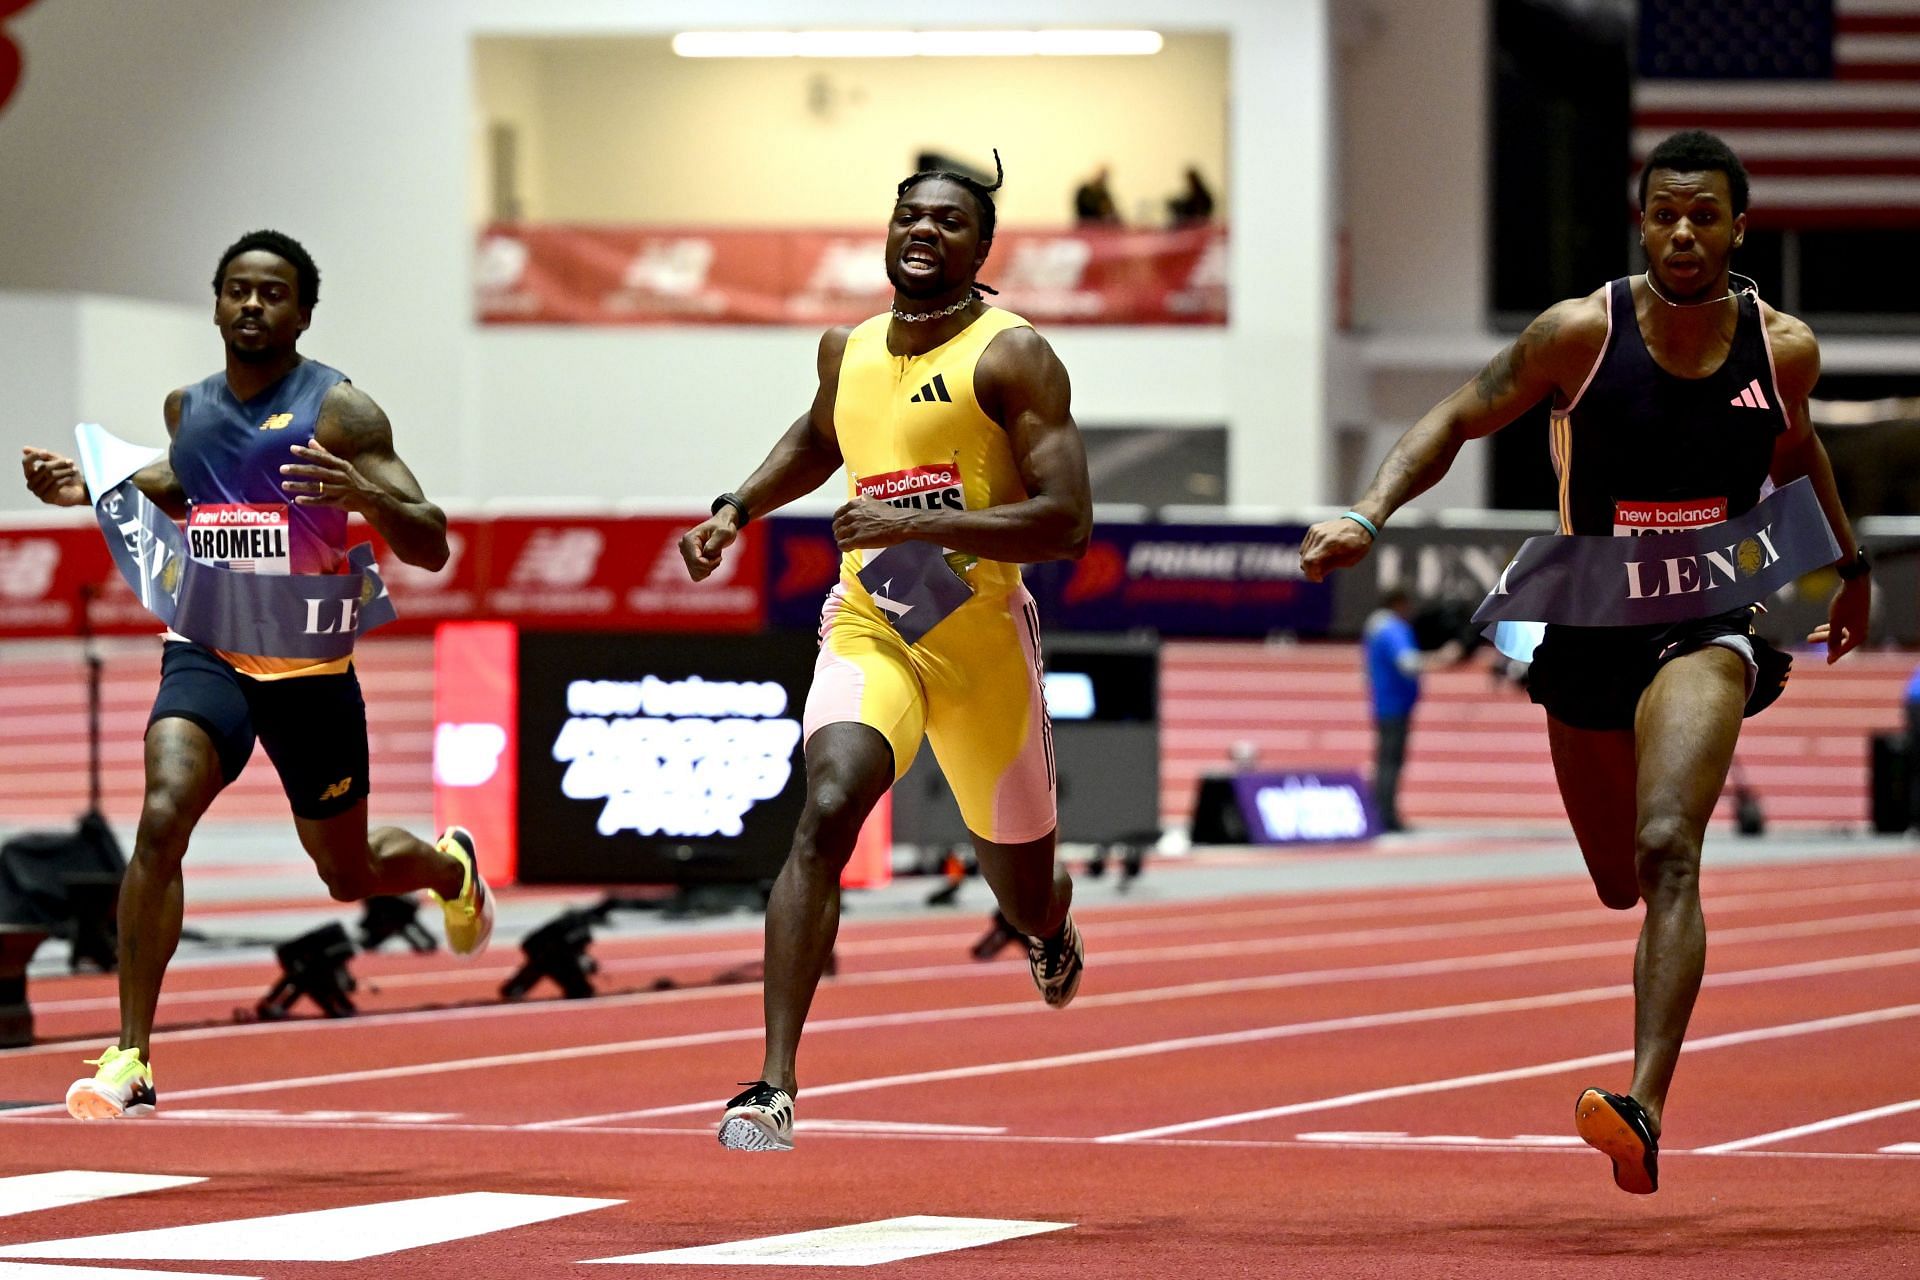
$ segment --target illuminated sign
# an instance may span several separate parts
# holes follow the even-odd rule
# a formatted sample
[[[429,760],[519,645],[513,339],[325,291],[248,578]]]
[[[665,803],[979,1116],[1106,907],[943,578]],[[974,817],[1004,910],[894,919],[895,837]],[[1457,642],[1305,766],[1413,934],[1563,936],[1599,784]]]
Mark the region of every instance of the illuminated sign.
[[[811,637],[523,632],[519,640],[519,787],[520,877],[525,881],[589,883],[771,881],[785,857],[804,798],[801,715],[817,649]]]

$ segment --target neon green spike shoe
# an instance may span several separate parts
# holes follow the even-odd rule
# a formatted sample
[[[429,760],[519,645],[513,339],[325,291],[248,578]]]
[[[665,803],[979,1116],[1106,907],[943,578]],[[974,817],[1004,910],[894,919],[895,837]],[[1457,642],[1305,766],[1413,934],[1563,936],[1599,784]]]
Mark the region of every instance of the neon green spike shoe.
[[[67,1091],[66,1104],[70,1115],[79,1120],[97,1120],[152,1117],[158,1109],[151,1068],[142,1062],[139,1051],[115,1046],[105,1051],[100,1059],[85,1062],[98,1068],[95,1076],[76,1081]]]
[[[495,913],[493,898],[478,869],[476,848],[472,834],[463,827],[451,826],[446,831],[435,847],[460,859],[465,871],[461,893],[452,899],[446,899],[430,889],[429,894],[443,907],[446,937],[451,950],[460,955],[477,955],[485,950],[493,929]]]

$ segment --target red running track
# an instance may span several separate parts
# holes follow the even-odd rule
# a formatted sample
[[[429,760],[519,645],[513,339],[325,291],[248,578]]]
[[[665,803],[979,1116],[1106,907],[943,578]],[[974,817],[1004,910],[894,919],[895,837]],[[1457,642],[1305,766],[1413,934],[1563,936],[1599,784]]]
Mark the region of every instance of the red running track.
[[[139,1194],[0,1217],[0,1273],[80,1280],[88,1267],[257,1276],[560,1276],[586,1261],[926,1214],[1072,1225],[1044,1233],[861,1271],[899,1277],[1234,1276],[1899,1276],[1920,1266],[1920,856],[1709,871],[1710,968],[1669,1110],[1660,1194],[1633,1198],[1614,1189],[1602,1157],[1571,1142],[1571,1105],[1584,1084],[1625,1087],[1630,1040],[1630,958],[1638,914],[1608,913],[1574,880],[1104,907],[1084,912],[1090,968],[1079,1002],[1062,1014],[1039,1005],[1017,960],[967,962],[971,918],[848,923],[838,976],[822,986],[803,1054],[797,1152],[759,1157],[720,1151],[712,1137],[718,1102],[758,1068],[759,988],[750,984],[643,990],[657,974],[689,980],[755,957],[758,932],[602,942],[603,989],[632,989],[587,1002],[480,1003],[510,967],[506,956],[455,969],[446,959],[372,956],[355,961],[369,1017],[175,1030],[156,1042],[162,1119],[83,1126],[44,1106],[0,1113],[0,1210],[12,1178],[58,1170],[126,1171],[203,1180]],[[453,1238],[348,1262],[292,1261],[297,1230],[277,1228],[212,1262],[136,1240],[89,1252],[50,1241],[477,1192],[571,1198],[565,1217],[479,1234],[486,1222],[448,1228]],[[264,969],[183,969],[170,984],[165,1023],[220,1019],[265,987]],[[86,1039],[0,1053],[0,1100],[50,1103],[76,1074]],[[36,982],[43,1034],[82,1037],[114,1022],[102,979]],[[738,1264],[665,1273],[762,1275]]]

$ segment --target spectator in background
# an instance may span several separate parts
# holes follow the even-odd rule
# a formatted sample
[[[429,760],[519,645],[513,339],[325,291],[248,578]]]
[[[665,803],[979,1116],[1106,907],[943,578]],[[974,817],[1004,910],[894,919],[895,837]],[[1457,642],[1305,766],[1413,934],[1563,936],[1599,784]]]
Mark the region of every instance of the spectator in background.
[[[1109,186],[1110,167],[1103,164],[1075,190],[1074,203],[1076,221],[1083,226],[1118,226],[1121,221],[1115,201]]]
[[[1908,788],[1908,811],[1909,829],[1920,825],[1920,666],[1916,666],[1905,689],[1906,749]]]
[[[1214,197],[1202,179],[1197,168],[1189,166],[1186,171],[1186,190],[1167,201],[1172,222],[1175,228],[1205,224],[1212,219],[1215,206]]]
[[[1412,716],[1420,691],[1420,674],[1431,667],[1449,664],[1465,656],[1459,640],[1449,639],[1431,653],[1420,650],[1412,622],[1415,601],[1406,588],[1395,586],[1383,593],[1380,606],[1368,617],[1363,628],[1365,665],[1370,686],[1376,737],[1376,764],[1373,786],[1376,807],[1382,827],[1390,833],[1407,830],[1399,814],[1397,799],[1399,779],[1404,763]]]

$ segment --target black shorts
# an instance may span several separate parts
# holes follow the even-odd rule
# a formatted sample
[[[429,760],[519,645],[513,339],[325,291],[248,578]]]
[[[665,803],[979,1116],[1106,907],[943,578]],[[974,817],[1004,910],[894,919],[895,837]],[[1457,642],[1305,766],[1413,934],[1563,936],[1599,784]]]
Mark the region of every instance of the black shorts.
[[[349,810],[369,794],[369,755],[365,705],[355,671],[263,681],[238,672],[214,652],[193,643],[170,640],[164,646],[160,686],[148,724],[170,717],[185,719],[201,727],[214,742],[226,784],[236,780],[251,756],[257,736],[275,767],[295,816],[324,820]]]
[[[1722,644],[1747,658],[1749,685],[1745,716],[1753,716],[1777,699],[1785,686],[1792,658],[1752,633],[1753,608],[1744,608],[1682,623],[1635,627],[1578,627],[1549,625],[1528,671],[1529,696],[1562,723],[1584,730],[1633,730],[1639,699],[1666,662],[1711,645]]]

